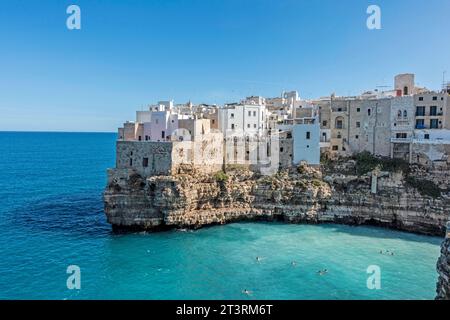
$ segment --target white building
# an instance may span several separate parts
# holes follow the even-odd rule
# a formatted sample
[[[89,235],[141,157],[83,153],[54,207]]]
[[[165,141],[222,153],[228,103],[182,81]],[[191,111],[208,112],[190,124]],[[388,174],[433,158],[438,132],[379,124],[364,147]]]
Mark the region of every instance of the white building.
[[[305,162],[311,165],[320,165],[320,125],[317,118],[305,118],[303,119],[288,119],[284,124],[276,126],[279,132],[290,132],[292,137],[292,164],[297,165],[301,162]]]
[[[264,105],[252,105],[236,104],[234,105],[228,105],[223,108],[219,109],[219,129],[223,132],[224,136],[233,135],[239,132],[243,135],[253,135],[261,133],[263,130],[267,130],[267,112]]]

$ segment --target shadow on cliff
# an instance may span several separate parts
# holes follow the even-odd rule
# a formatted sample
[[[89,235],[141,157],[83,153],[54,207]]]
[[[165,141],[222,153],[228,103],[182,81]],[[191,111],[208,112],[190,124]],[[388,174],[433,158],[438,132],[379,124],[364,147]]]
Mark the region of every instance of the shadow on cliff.
[[[320,226],[323,228],[327,228],[336,233],[345,233],[357,236],[370,238],[387,239],[398,239],[417,242],[425,242],[436,245],[440,245],[443,239],[443,238],[435,236],[431,236],[415,234],[410,232],[379,226],[364,225],[356,226],[345,225],[331,224],[321,224]]]

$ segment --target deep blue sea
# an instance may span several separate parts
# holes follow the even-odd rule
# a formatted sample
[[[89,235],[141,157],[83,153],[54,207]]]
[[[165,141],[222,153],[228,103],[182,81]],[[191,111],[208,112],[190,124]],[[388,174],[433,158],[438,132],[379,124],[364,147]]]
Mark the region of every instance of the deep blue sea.
[[[239,223],[202,229],[197,231],[178,231],[114,235],[103,214],[102,192],[106,182],[106,169],[115,165],[115,134],[99,133],[0,133],[0,299],[17,299],[434,299],[437,276],[435,269],[441,238],[421,236],[379,228],[330,225],[315,226],[262,223]],[[78,265],[81,271],[81,290],[69,290],[66,285],[67,275],[66,270],[69,265]],[[381,270],[381,290],[367,289],[367,267],[376,264]],[[380,250],[394,252],[394,254],[380,254]],[[327,268],[327,273],[321,275],[316,272]],[[250,294],[242,294],[243,289],[249,290]]]

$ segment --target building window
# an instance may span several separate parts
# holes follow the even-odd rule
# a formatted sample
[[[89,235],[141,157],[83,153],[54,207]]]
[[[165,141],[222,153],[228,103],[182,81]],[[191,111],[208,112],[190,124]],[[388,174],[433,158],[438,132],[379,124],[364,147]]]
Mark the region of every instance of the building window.
[[[248,123],[247,128],[250,128],[250,124],[249,125]]]
[[[419,97],[419,101],[423,101],[425,99],[423,97]]]
[[[438,129],[438,119],[431,119],[430,122],[430,129]]]
[[[407,86],[406,85],[403,89],[403,95],[408,95],[409,94],[408,90],[409,91]]]
[[[212,124],[215,124],[215,119],[212,119]]]
[[[406,118],[407,118],[407,110],[404,110],[403,113],[403,117]]]
[[[359,139],[359,135],[357,135],[356,134],[355,139]]]
[[[131,157],[129,163],[130,167],[134,166],[133,165],[133,160]]]
[[[140,136],[138,136],[138,140],[141,141],[142,139],[142,137]]]
[[[332,148],[333,151],[338,151],[338,146],[337,145],[333,145]]]
[[[360,112],[360,108],[358,106],[357,111],[358,112]]]
[[[371,116],[371,109],[369,107],[368,112],[368,116]]]
[[[231,124],[231,129],[234,130],[235,129],[235,125],[233,124]]]
[[[253,111],[253,116],[257,117],[256,116],[256,111]]]
[[[327,126],[327,121],[323,121],[322,124],[324,127]]]
[[[309,140],[310,140],[311,136],[311,134],[308,130],[308,132],[306,132],[306,139]]]
[[[338,108],[337,112],[338,110],[338,112],[342,112],[342,108]]]
[[[360,122],[356,122],[356,127],[359,128],[360,128]]]
[[[429,140],[430,139],[430,135],[429,134],[425,134],[424,136],[424,140],[425,139]]]
[[[231,113],[231,118],[234,118],[234,113]]]
[[[257,126],[258,125],[254,124],[254,128],[257,128]]]
[[[162,131],[161,134],[161,138],[164,139],[165,137],[165,131]]]
[[[149,136],[147,134],[145,137],[146,142],[147,141],[149,140]]]
[[[338,129],[343,129],[343,119],[342,117],[338,117],[337,119],[336,117],[335,128]]]
[[[434,101],[437,101],[437,96],[435,96],[431,99]]]
[[[407,133],[397,133],[396,136],[397,139],[406,139],[407,137]]]
[[[158,124],[159,123],[158,119],[155,119],[155,123]]]
[[[248,116],[251,116],[251,111],[248,111]]]
[[[280,152],[283,152],[284,150],[284,148],[282,147],[280,147]]]
[[[417,119],[416,122],[416,129],[424,129],[425,127],[424,123],[424,119]]]
[[[145,158],[144,156],[143,161],[143,167],[148,167],[148,158]]]
[[[402,115],[402,111],[400,109],[398,112],[398,117],[399,119]]]
[[[425,107],[423,106],[420,106],[416,107],[416,116],[425,116]]]
[[[342,137],[341,133],[339,132],[338,131],[337,138],[339,139],[343,138]]]
[[[437,106],[430,106],[430,116],[436,116],[437,114]]]

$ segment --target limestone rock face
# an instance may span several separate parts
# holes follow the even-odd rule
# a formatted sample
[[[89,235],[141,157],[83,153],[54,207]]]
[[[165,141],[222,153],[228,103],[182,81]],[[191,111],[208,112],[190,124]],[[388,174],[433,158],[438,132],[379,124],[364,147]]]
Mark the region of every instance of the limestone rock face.
[[[105,211],[109,222],[117,229],[153,229],[159,227],[199,227],[204,225],[219,224],[241,220],[279,220],[295,223],[315,223],[330,222],[357,225],[365,224],[378,225],[424,234],[443,235],[450,210],[450,200],[446,197],[434,198],[420,195],[414,188],[407,187],[403,181],[401,175],[385,173],[378,178],[378,189],[376,194],[371,192],[371,175],[358,176],[347,174],[324,173],[319,169],[307,167],[300,167],[284,171],[272,176],[260,176],[243,168],[226,172],[222,177],[206,174],[193,170],[169,176],[155,176],[144,179],[132,170],[114,169],[108,171],[108,185],[104,193]]]
[[[233,170],[216,176],[203,174],[192,169],[181,171],[176,175],[144,178],[131,169],[113,169],[108,171],[108,184],[104,193],[105,211],[108,220],[115,230],[153,230],[161,228],[197,228],[201,226],[246,220],[280,220],[293,223],[324,223],[328,222],[355,225],[378,225],[417,233],[433,235],[444,235],[450,211],[450,201],[448,183],[448,173],[436,172],[416,172],[416,176],[423,177],[438,183],[443,191],[441,197],[434,198],[420,194],[415,188],[408,186],[401,174],[385,172],[378,173],[376,194],[371,189],[371,175],[358,175],[326,172],[305,166],[284,171],[272,176],[260,176],[248,170]],[[448,235],[442,246],[441,255],[437,264],[439,279],[437,285],[437,299],[450,299],[450,239]]]
[[[441,249],[441,255],[437,263],[437,271],[439,275],[437,286],[437,293],[436,300],[450,300],[450,236],[449,234],[442,244]],[[450,232],[450,226],[449,224],[448,232]]]

